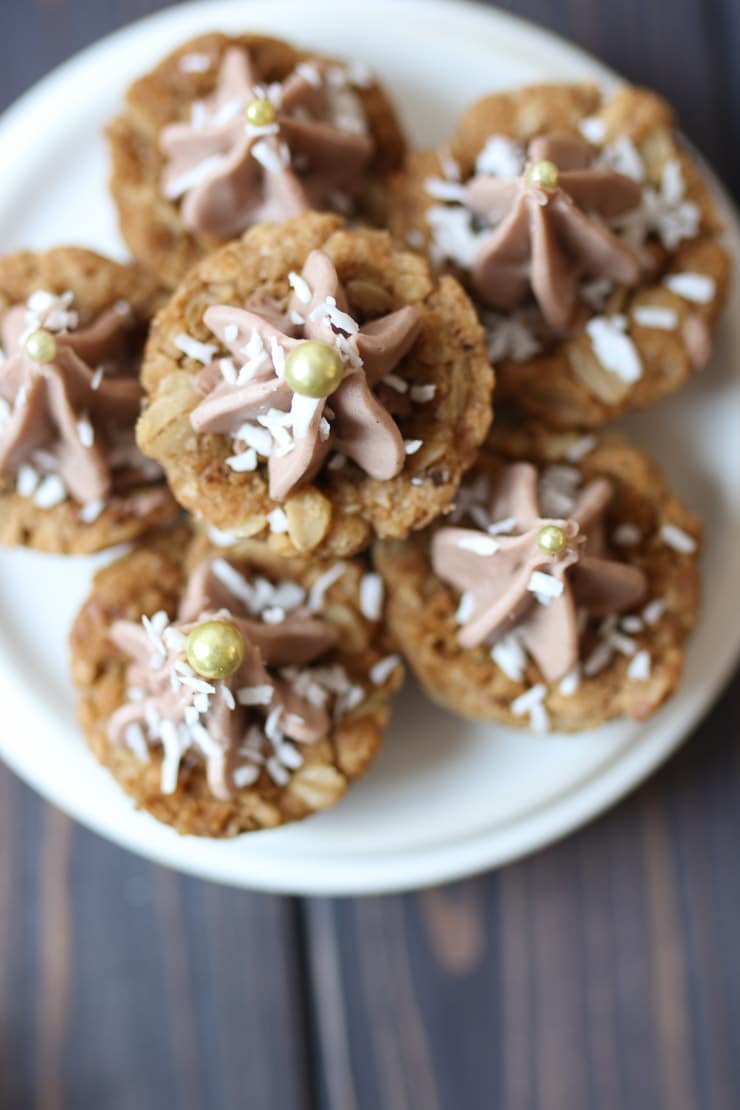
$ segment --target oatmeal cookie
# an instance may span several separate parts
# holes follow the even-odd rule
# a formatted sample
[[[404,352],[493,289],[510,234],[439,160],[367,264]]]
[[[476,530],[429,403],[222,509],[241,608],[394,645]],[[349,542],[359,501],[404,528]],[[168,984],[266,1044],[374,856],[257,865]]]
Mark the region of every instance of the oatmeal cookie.
[[[638,449],[611,433],[592,445],[573,433],[552,434],[542,428],[493,436],[460,490],[457,509],[448,521],[407,542],[385,542],[376,546],[375,561],[388,590],[386,618],[409,663],[431,697],[465,717],[545,730],[579,731],[594,728],[619,715],[645,720],[673,693],[681,677],[685,642],[698,616],[700,523],[675,499],[659,469]]]
[[[189,274],[153,324],[141,376],[149,396],[136,433],[142,452],[162,464],[179,503],[232,539],[264,539],[277,554],[349,555],[367,546],[373,536],[402,536],[427,524],[448,507],[490,424],[493,378],[476,314],[458,283],[448,275],[435,279],[423,257],[397,250],[387,232],[345,228],[340,217],[307,213],[281,226],[260,225],[206,259]],[[321,397],[296,376],[319,369]]]
[[[61,247],[40,253],[25,251],[0,258],[0,330],[3,358],[0,362],[0,544],[29,546],[44,551],[69,554],[94,552],[138,536],[175,518],[178,508],[165,485],[161,469],[139,454],[134,441],[134,426],[140,407],[139,367],[149,321],[162,297],[156,282],[137,265],[123,265],[81,248]]]
[[[650,91],[626,86],[607,97],[592,85],[540,85],[488,96],[471,106],[461,118],[447,150],[413,152],[392,185],[389,226],[400,239],[427,253],[461,279],[475,300],[487,332],[490,357],[497,370],[497,399],[552,427],[598,427],[629,410],[645,406],[676,390],[710,358],[714,331],[727,293],[730,263],[721,243],[722,224],[708,184],[693,156],[677,136],[670,106]]]
[[[388,651],[380,619],[382,583],[360,562],[315,564],[299,572],[256,570],[222,555],[199,539],[189,547],[190,531],[182,526],[178,533],[154,537],[98,573],[71,633],[72,676],[80,692],[79,719],[92,751],[139,806],[185,835],[228,837],[297,820],[338,802],[351,782],[365,772],[380,746],[393,694],[403,681],[400,659]],[[214,658],[197,650],[214,645],[202,636],[215,624],[240,639],[243,654],[234,671],[208,669]]]
[[[401,165],[406,145],[395,112],[382,88],[360,65],[341,63],[266,37],[254,35],[228,36],[213,33],[198,37],[177,49],[128,90],[124,111],[107,127],[112,159],[111,190],[119,211],[121,231],[135,257],[147,264],[172,288],[204,254],[263,219],[281,220],[309,207],[354,212],[374,222],[383,216],[386,176]]]

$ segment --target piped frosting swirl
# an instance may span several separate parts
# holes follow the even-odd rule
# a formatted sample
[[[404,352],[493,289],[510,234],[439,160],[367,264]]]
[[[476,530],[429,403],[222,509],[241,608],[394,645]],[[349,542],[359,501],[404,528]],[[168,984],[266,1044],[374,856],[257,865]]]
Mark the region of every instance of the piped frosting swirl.
[[[290,275],[294,291],[286,314],[272,305],[252,303],[242,309],[227,305],[209,307],[203,320],[233,357],[213,362],[197,375],[196,386],[206,396],[191,413],[191,424],[198,433],[213,432],[230,435],[246,457],[244,467],[236,456],[234,469],[255,469],[258,455],[269,459],[270,497],[282,501],[297,485],[312,480],[331,450],[343,453],[372,477],[385,481],[400,473],[405,461],[404,441],[393,418],[372,390],[396,367],[415,342],[421,326],[421,313],[415,306],[407,306],[359,325],[349,313],[347,299],[332,261],[324,251],[313,250],[299,275]],[[337,355],[342,364],[337,386],[325,397],[308,396],[291,388],[285,371],[292,353],[307,342],[322,344]]]
[[[248,50],[232,46],[224,54],[215,91],[209,98],[193,103],[190,121],[170,124],[161,131],[160,146],[167,159],[160,184],[165,198],[181,201],[181,214],[187,227],[199,234],[226,240],[253,224],[265,220],[281,222],[308,209],[327,207],[346,211],[361,188],[376,145],[368,131],[362,105],[344,68],[318,60],[301,62],[283,82],[262,83]]]
[[[200,563],[191,575],[174,622],[163,612],[139,622],[120,620],[111,625],[110,640],[131,659],[127,671],[127,701],[112,714],[107,732],[111,744],[129,747],[146,759],[151,746],[163,747],[162,791],[170,794],[176,790],[181,761],[193,758],[204,760],[210,790],[217,798],[228,799],[257,780],[263,767],[277,785],[286,785],[292,770],[302,765],[300,746],[318,742],[330,733],[333,721],[364,696],[362,688],[352,684],[341,666],[324,659],[337,643],[337,629],[312,611],[304,590],[295,582],[286,581],[275,585],[258,576],[248,579],[222,558]],[[204,680],[187,661],[187,639],[192,630],[212,620],[225,621],[237,629],[245,647],[240,665],[224,679]]]
[[[574,669],[579,662],[581,637],[580,611],[592,618],[605,618],[631,609],[645,598],[648,580],[640,569],[610,558],[605,537],[604,514],[614,492],[607,479],[595,479],[581,489],[566,519],[548,518],[541,513],[537,488],[537,470],[529,463],[515,463],[505,469],[494,491],[490,516],[495,525],[488,531],[465,528],[440,528],[432,539],[432,564],[436,575],[462,592],[459,641],[465,648],[495,642],[514,630],[547,682],[557,682]]]
[[[106,310],[86,326],[80,328],[71,293],[55,295],[41,289],[30,296],[26,304],[12,306],[3,317],[1,332],[4,358],[0,365],[0,472],[5,479],[16,479],[20,493],[44,480],[55,482],[54,496],[48,495],[49,505],[69,496],[86,506],[101,506],[111,493],[115,481],[118,492],[151,478],[145,460],[138,455],[133,440],[133,428],[139,412],[141,392],[132,351],[132,337],[138,325],[128,305],[122,302]],[[43,498],[36,499],[43,508]]]

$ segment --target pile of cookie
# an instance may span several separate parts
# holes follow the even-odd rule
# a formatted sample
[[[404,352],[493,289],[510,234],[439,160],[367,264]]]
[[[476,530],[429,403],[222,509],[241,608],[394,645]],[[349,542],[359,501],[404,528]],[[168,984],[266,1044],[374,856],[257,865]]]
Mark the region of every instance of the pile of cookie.
[[[703,175],[677,137],[670,108],[651,92],[625,87],[608,96],[591,84],[540,86],[493,94],[470,106],[440,150],[409,150],[388,95],[366,69],[261,36],[208,34],[183,45],[130,88],[120,115],[109,126],[112,193],[134,261],[123,265],[76,247],[0,259],[0,542],[72,555],[128,542],[128,551],[99,572],[71,631],[72,676],[80,694],[80,720],[91,749],[141,807],[182,832],[216,837],[276,826],[334,804],[376,756],[405,659],[431,697],[460,715],[541,731],[591,729],[620,714],[643,720],[675,691],[698,606],[700,526],[646,455],[607,427],[614,418],[672,393],[707,362],[730,275],[718,215]]]

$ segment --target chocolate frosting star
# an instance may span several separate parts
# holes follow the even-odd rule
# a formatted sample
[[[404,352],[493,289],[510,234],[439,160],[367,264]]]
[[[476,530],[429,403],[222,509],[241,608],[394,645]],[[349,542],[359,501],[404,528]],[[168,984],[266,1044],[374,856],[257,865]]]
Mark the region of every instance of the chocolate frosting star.
[[[126,363],[127,337],[134,323],[131,313],[111,307],[87,327],[55,334],[56,354],[52,361],[41,365],[27,355],[23,340],[65,308],[62,299],[54,299],[42,313],[33,316],[23,304],[9,309],[2,322],[2,343],[6,358],[0,366],[0,396],[10,408],[10,414],[0,430],[0,471],[6,478],[16,475],[21,464],[31,461],[36,452],[42,451],[51,471],[59,474],[71,496],[82,503],[106,498],[111,491],[111,471],[105,434],[125,428],[132,429],[139,414],[141,390],[136,376],[104,376],[95,386],[92,366],[121,371],[121,363]],[[79,422],[89,421],[93,433],[91,442],[82,442]]]
[[[182,214],[185,225],[200,234],[229,239],[260,220],[283,221],[307,209],[323,207],[333,191],[355,194],[364,184],[364,175],[375,148],[373,138],[365,131],[359,102],[349,86],[335,82],[339,69],[317,61],[302,64],[280,84],[261,85],[248,51],[234,46],[225,52],[214,94],[199,105],[201,111],[188,122],[168,125],[161,133],[160,146],[168,160],[162,176],[162,192],[171,200],[183,195]],[[257,99],[269,99],[276,112],[274,123],[261,127],[250,126],[244,114],[247,105]]]
[[[432,565],[437,576],[472,597],[472,613],[459,632],[459,641],[464,648],[495,641],[514,629],[548,683],[560,680],[577,664],[579,657],[579,608],[591,617],[602,618],[628,610],[643,601],[648,585],[642,570],[608,558],[602,517],[614,491],[607,479],[594,479],[581,490],[568,520],[542,518],[537,497],[537,470],[527,462],[508,465],[496,487],[491,516],[493,521],[513,519],[512,535],[495,535],[464,528],[442,528],[432,540]],[[541,528],[552,524],[563,530],[568,541],[560,553],[547,554],[536,541]],[[551,581],[553,597],[538,596],[532,589],[534,572],[545,573]]]
[[[238,790],[239,769],[254,766],[244,747],[253,725],[263,731],[266,716],[275,713],[283,736],[304,743],[314,743],[330,731],[330,719],[325,708],[299,695],[285,678],[275,674],[275,668],[302,667],[317,660],[337,642],[335,627],[299,608],[274,625],[251,619],[244,604],[215,574],[211,562],[200,563],[191,576],[175,622],[164,630],[162,652],[156,647],[142,623],[122,620],[113,623],[109,636],[115,645],[132,659],[127,672],[127,685],[143,692],[143,696],[122,705],[111,715],[107,734],[112,744],[125,745],[130,726],[138,726],[145,732],[152,717],[175,726],[196,715],[198,693],[203,696],[203,685],[185,661],[186,636],[197,625],[210,619],[226,619],[239,629],[245,644],[243,663],[226,679],[209,681],[208,708],[197,713],[196,739],[205,758],[209,787],[216,798],[229,799]],[[261,688],[262,701],[257,705],[240,704],[239,691],[244,688]]]
[[[195,384],[208,395],[190,414],[194,430],[237,435],[241,426],[271,412],[290,413],[293,422],[290,442],[283,447],[273,444],[269,458],[270,497],[282,501],[299,483],[310,481],[332,448],[345,454],[373,478],[387,480],[399,473],[405,462],[404,442],[394,420],[373,393],[373,387],[394,369],[415,342],[422,322],[418,308],[409,305],[360,326],[347,313],[347,301],[332,261],[324,251],[314,250],[308,257],[301,275],[311,294],[307,302],[294,294],[286,317],[270,306],[254,305],[241,309],[230,306],[213,306],[206,310],[204,321],[240,364],[245,361],[245,348],[251,356],[239,372],[236,383],[225,380],[217,362],[202,371]],[[330,344],[339,352],[344,364],[344,379],[328,398],[314,399],[292,392],[281,371],[285,355],[306,339]]]
[[[577,136],[555,134],[534,139],[528,148],[528,166],[543,161],[552,162],[559,170],[556,188],[548,189],[532,183],[526,175],[510,179],[484,175],[474,176],[464,189],[468,208],[495,226],[479,247],[472,273],[474,290],[487,305],[508,311],[525,302],[533,294],[550,328],[562,332],[572,320],[582,278],[605,278],[619,284],[634,285],[640,277],[640,262],[634,249],[610,231],[605,222],[635,208],[641,200],[641,186],[631,179],[608,168],[592,164],[593,148]]]

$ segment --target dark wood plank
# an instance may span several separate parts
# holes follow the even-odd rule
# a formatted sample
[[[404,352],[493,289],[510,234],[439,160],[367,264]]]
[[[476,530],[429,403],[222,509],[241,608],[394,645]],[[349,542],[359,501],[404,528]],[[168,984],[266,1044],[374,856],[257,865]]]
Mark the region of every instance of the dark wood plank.
[[[740,876],[734,863],[740,807],[740,741],[736,727],[740,710],[740,685],[734,684],[688,747],[655,779],[604,818],[564,842],[495,875],[403,898],[308,903],[308,917],[317,1029],[322,1045],[321,1091],[323,1104],[333,1110],[376,1108],[399,1110],[420,1106],[538,1110],[614,1110],[649,1107],[653,1110],[735,1110],[740,1103],[740,1038],[736,1035],[740,1000],[740,967],[735,940],[740,930]]]
[[[109,1110],[158,1110],[165,1106],[227,1110],[246,1104],[285,1110],[308,1110],[312,1106],[301,1008],[296,998],[297,971],[292,913],[289,901],[238,892],[183,877],[151,865],[77,827],[57,811],[45,805],[2,768],[0,772],[0,1108],[11,1110],[104,1107]]]

